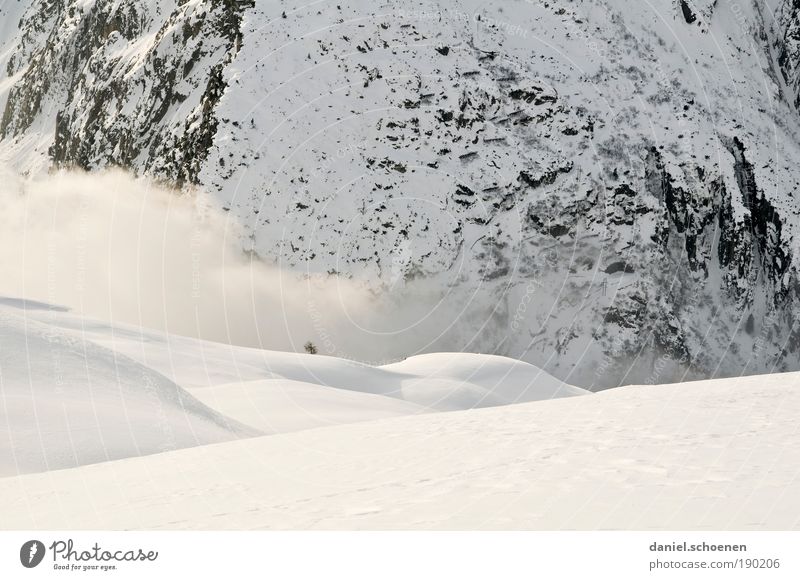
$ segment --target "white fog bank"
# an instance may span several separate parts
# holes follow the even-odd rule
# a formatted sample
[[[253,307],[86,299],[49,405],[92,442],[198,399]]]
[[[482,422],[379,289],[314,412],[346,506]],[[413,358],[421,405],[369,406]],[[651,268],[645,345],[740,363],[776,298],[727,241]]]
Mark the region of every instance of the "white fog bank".
[[[458,315],[458,306],[437,290],[429,290],[420,282],[413,289],[378,298],[360,283],[324,274],[287,273],[244,252],[238,225],[201,193],[179,193],[117,171],[90,174],[60,172],[41,179],[27,180],[6,171],[0,197],[0,294],[67,306],[78,314],[217,341],[277,350],[300,351],[307,340],[313,341],[321,353],[382,363],[427,350]]]

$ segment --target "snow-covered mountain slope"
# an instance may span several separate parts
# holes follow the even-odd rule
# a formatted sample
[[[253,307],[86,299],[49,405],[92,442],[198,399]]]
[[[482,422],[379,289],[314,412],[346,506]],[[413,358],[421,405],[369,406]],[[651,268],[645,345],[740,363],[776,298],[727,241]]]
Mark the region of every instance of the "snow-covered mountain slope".
[[[58,469],[247,437],[446,410],[458,410],[587,394],[581,389],[567,385],[527,363],[490,355],[442,354],[415,357],[394,365],[377,367],[326,356],[265,351],[186,338],[85,318],[46,304],[10,298],[0,298],[0,426],[0,476]]]
[[[570,383],[601,388],[625,382],[655,383],[687,377],[800,369],[797,190],[800,180],[798,6],[791,0],[736,2],[685,0],[644,3],[621,0],[527,2],[523,0],[438,0],[333,3],[121,0],[117,2],[28,0],[2,4],[0,158],[32,176],[53,166],[92,169],[116,164],[178,184],[196,184],[214,192],[220,206],[244,227],[243,246],[284,267],[361,279],[384,292],[414,295],[415,282],[423,278],[439,288],[448,303],[464,305],[434,336],[427,350],[473,350],[519,357]]]
[[[799,373],[650,387],[625,387],[588,396],[488,409],[397,418],[245,440],[43,474],[0,479],[3,514],[0,527],[12,529],[289,529],[718,529],[757,530],[798,529],[800,444],[796,419],[800,409]]]

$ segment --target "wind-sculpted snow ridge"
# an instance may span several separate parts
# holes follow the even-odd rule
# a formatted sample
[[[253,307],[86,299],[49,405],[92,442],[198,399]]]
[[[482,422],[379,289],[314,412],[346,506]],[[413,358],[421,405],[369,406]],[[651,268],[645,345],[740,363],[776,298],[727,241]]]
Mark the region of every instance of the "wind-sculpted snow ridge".
[[[333,357],[259,350],[209,342],[93,320],[45,303],[0,297],[0,419],[8,429],[0,433],[0,476],[58,469],[265,434],[272,434],[408,415],[509,404],[585,394],[584,390],[566,385],[527,363],[495,356],[452,353],[415,357],[394,365],[375,367]]]
[[[451,322],[431,333],[428,349],[491,352],[525,360],[567,382],[597,389],[632,382],[658,383],[682,378],[800,369],[797,196],[800,173],[798,118],[798,5],[790,0],[748,3],[687,0],[681,2],[469,0],[323,3],[123,0],[117,3],[30,0],[3,4],[0,158],[31,174],[53,167],[125,167],[177,184],[197,184],[213,192],[220,207],[243,226],[242,246],[285,268],[359,279],[384,293],[413,293],[412,282],[424,279],[442,289],[449,304],[464,304]]]
[[[4,498],[0,527],[11,529],[493,529],[789,530],[799,528],[800,486],[797,476],[800,454],[797,416],[800,411],[799,373],[656,386],[630,386],[582,397],[485,409],[394,418],[257,438],[50,473],[0,479],[0,498]]]
[[[79,333],[69,333],[25,315],[25,311],[42,312],[45,317],[60,313],[38,303],[3,300],[0,306],[0,422],[0,476],[67,468],[97,462],[155,453],[258,435],[259,431],[232,420],[206,406],[163,375],[124,356],[82,338]]]

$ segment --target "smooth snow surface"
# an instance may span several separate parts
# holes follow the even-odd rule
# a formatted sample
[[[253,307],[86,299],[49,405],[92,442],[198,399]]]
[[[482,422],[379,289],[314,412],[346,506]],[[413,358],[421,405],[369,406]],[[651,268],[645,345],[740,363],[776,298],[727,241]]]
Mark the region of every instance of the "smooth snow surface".
[[[25,316],[26,309],[56,317],[59,313],[37,303],[5,300],[0,305],[0,476],[62,468],[228,440],[259,433],[255,430],[233,421],[204,405],[163,375],[127,357],[53,326],[38,322],[31,316]]]
[[[0,476],[0,528],[294,529],[475,528],[572,529],[784,529],[800,527],[800,440],[796,419],[800,411],[800,372],[670,385],[624,387],[592,395],[564,384],[530,365],[502,357],[457,353],[423,355],[379,368],[321,355],[272,352],[212,343],[81,318],[64,309],[37,302],[0,297]]]
[[[27,300],[0,297],[0,459],[0,476],[53,470],[253,436],[279,433],[444,410],[457,410],[584,394],[583,390],[566,385],[528,364],[496,356],[463,354],[425,355],[383,368],[331,357],[257,350],[203,341],[87,319],[61,308]]]
[[[265,433],[282,433],[312,428],[357,422],[427,412],[425,408],[411,403],[383,396],[326,387],[315,384],[280,379],[226,384],[195,391],[195,395],[206,404],[233,418],[260,429]]]
[[[287,529],[371,529],[375,528],[450,529],[787,529],[800,527],[799,437],[796,419],[800,410],[800,373],[650,387],[626,387],[584,397],[459,412],[420,415],[261,437],[55,472],[0,479],[0,497],[5,498],[0,526],[7,528]]]

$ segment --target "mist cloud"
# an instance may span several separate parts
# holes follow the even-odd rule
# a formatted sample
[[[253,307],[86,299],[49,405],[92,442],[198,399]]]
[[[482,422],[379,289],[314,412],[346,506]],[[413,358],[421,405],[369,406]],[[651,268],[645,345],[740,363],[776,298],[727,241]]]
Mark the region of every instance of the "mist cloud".
[[[415,288],[379,295],[361,282],[326,275],[286,272],[262,262],[242,250],[240,228],[229,215],[216,209],[205,193],[181,194],[117,171],[87,174],[62,172],[31,181],[5,171],[0,199],[0,295],[38,300],[65,306],[82,315],[219,341],[278,350],[300,351],[307,340],[315,342],[320,353],[378,362],[429,350],[460,313],[433,284],[419,283]]]

